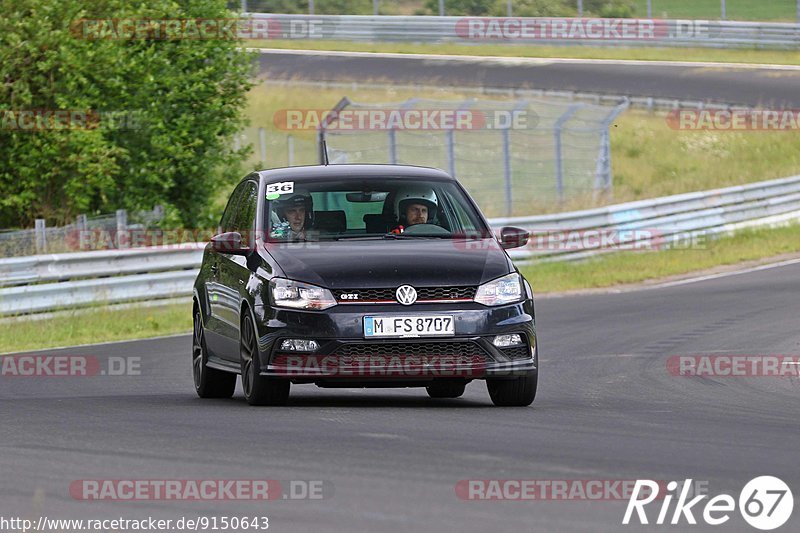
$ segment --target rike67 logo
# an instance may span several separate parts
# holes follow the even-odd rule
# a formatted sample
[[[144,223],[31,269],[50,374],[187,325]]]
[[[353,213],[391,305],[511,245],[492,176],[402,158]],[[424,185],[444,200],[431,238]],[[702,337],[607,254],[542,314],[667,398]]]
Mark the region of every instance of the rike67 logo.
[[[726,494],[720,494],[701,504],[709,495],[701,494],[689,499],[692,480],[687,478],[681,487],[677,481],[670,481],[667,485],[667,494],[663,497],[657,517],[653,523],[659,525],[697,524],[696,512],[706,524],[715,526],[724,524],[730,520],[732,513],[737,509],[737,503],[733,496]],[[760,530],[773,530],[785,524],[791,516],[793,509],[793,497],[790,488],[781,479],[771,476],[760,476],[749,481],[740,492],[738,499],[738,509],[745,521],[751,526]],[[649,516],[644,508],[657,499],[659,484],[652,480],[637,480],[627,506],[622,524],[627,525],[637,521],[645,526],[653,519],[652,512]],[[674,509],[670,509],[675,496],[677,497]]]

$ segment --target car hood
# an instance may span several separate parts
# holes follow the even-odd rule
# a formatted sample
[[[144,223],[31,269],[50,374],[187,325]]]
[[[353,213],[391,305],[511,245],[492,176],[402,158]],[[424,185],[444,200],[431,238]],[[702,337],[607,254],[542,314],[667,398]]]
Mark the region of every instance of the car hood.
[[[287,278],[305,282],[333,289],[359,289],[396,287],[403,284],[418,286],[460,286],[477,285],[509,273],[513,268],[506,254],[494,238],[474,241],[423,238],[412,240],[390,240],[340,241],[269,244],[268,250]]]

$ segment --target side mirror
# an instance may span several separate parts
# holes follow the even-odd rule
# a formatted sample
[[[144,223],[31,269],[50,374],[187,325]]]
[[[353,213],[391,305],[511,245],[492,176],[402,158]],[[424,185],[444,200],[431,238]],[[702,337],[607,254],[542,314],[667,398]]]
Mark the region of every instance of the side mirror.
[[[529,237],[529,231],[516,227],[503,227],[500,232],[500,244],[505,249],[517,248],[527,244]]]
[[[247,246],[242,247],[242,235],[238,232],[228,232],[216,235],[211,238],[212,249],[216,252],[237,255],[245,255],[249,254],[250,250]]]

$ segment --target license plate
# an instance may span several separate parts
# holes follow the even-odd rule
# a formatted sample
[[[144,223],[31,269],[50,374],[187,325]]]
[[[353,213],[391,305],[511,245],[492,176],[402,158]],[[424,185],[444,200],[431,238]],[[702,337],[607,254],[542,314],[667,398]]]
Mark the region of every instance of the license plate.
[[[452,316],[440,315],[426,315],[422,316],[384,316],[378,317],[364,316],[364,337],[409,337],[432,336],[451,336],[455,334],[454,320]]]

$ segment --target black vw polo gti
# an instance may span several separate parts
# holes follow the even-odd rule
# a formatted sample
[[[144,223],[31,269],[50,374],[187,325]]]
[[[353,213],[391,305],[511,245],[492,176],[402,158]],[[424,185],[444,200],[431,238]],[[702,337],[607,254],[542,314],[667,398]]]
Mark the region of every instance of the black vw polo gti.
[[[497,238],[472,199],[455,179],[438,169],[390,165],[329,165],[268,170],[250,174],[235,188],[222,217],[219,230],[205,249],[202,265],[194,286],[193,374],[196,391],[202,397],[231,397],[239,373],[245,398],[253,405],[286,404],[291,384],[312,383],[322,387],[425,387],[432,398],[457,398],[464,393],[466,384],[475,379],[485,380],[494,405],[528,406],[537,394],[538,364],[532,288],[514,266],[504,249],[526,244],[529,235],[524,230],[505,227]]]

